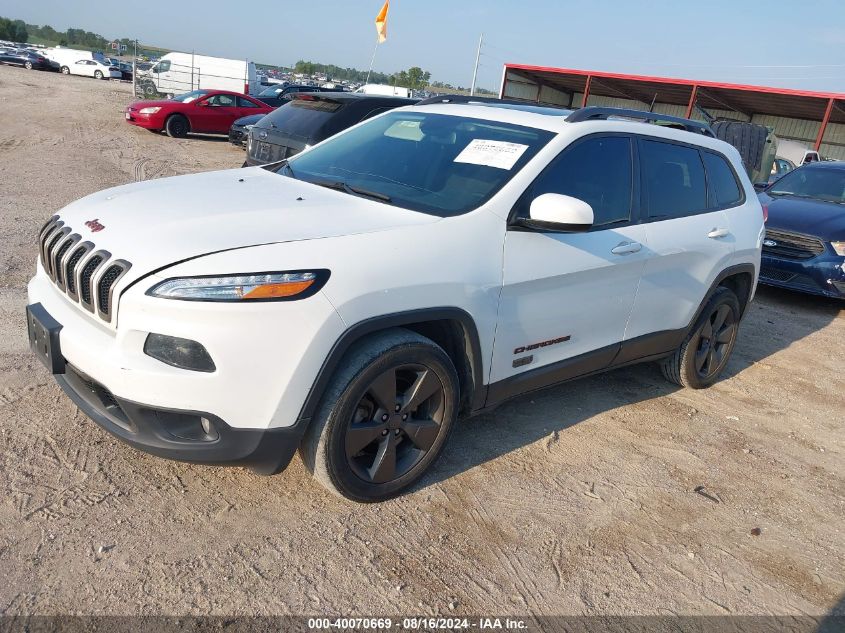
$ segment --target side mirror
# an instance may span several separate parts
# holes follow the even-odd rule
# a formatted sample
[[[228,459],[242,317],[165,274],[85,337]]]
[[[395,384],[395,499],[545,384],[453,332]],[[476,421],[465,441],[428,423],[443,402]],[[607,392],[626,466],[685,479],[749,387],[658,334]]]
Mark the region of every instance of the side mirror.
[[[755,190],[755,191],[760,192],[764,191],[769,185],[769,183],[765,182],[761,182],[759,183],[755,183],[753,186]]]
[[[592,208],[588,203],[576,198],[560,194],[548,193],[539,196],[532,201],[529,210],[529,217],[520,219],[519,224],[525,227],[544,231],[563,232],[582,232],[587,231],[592,227],[594,220],[594,213]]]

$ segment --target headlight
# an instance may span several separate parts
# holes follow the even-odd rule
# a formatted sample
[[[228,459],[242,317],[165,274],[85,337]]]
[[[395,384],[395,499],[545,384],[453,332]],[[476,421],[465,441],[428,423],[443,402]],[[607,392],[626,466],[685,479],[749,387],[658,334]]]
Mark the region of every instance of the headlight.
[[[845,241],[841,241],[837,242],[832,242],[831,244],[834,250],[837,254],[841,256],[845,256]]]
[[[184,300],[227,302],[256,301],[281,301],[307,298],[318,292],[328,279],[329,270],[315,270],[313,271],[292,271],[288,272],[204,277],[191,277],[168,279],[152,287],[146,294],[155,297]]]
[[[162,107],[147,107],[139,110],[140,115],[141,114],[154,114],[160,111]]]
[[[252,125],[248,125],[244,126],[244,129],[247,134],[254,126],[254,124],[250,124]]]

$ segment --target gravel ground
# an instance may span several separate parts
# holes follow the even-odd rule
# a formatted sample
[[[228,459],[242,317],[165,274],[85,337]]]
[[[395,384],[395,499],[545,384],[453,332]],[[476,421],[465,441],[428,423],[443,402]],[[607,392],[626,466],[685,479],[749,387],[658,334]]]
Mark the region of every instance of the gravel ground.
[[[23,315],[26,281],[34,271],[36,231],[47,217],[67,203],[91,192],[132,181],[241,165],[244,152],[212,137],[175,140],[126,125],[120,109],[132,99],[127,85],[0,67],[0,450],[0,614],[462,614],[825,614],[838,609],[845,591],[845,377],[845,315],[842,304],[762,288],[750,309],[725,378],[708,391],[686,391],[666,384],[653,364],[621,370],[520,398],[493,412],[461,423],[434,472],[416,490],[395,501],[366,507],[340,501],[313,483],[297,458],[283,474],[267,479],[245,471],[173,463],[142,454],[116,441],[81,414],[28,352]]]

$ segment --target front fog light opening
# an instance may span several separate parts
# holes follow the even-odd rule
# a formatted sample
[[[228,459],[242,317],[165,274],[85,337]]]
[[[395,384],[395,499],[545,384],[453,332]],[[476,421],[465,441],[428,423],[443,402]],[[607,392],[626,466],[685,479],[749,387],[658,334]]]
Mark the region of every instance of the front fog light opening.
[[[168,365],[182,369],[208,373],[216,371],[216,367],[208,352],[201,343],[192,340],[155,333],[150,333],[146,338],[143,350],[145,354]]]

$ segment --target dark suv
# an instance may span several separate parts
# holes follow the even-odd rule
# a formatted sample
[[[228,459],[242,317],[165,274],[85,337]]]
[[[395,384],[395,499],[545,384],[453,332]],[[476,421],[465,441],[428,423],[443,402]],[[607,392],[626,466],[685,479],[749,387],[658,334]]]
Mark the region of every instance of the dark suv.
[[[257,166],[275,162],[293,156],[307,147],[314,145],[366,119],[398,107],[416,104],[418,100],[414,99],[337,92],[331,93],[297,93],[291,101],[267,115],[251,128],[247,143],[247,158],[244,166]]]

